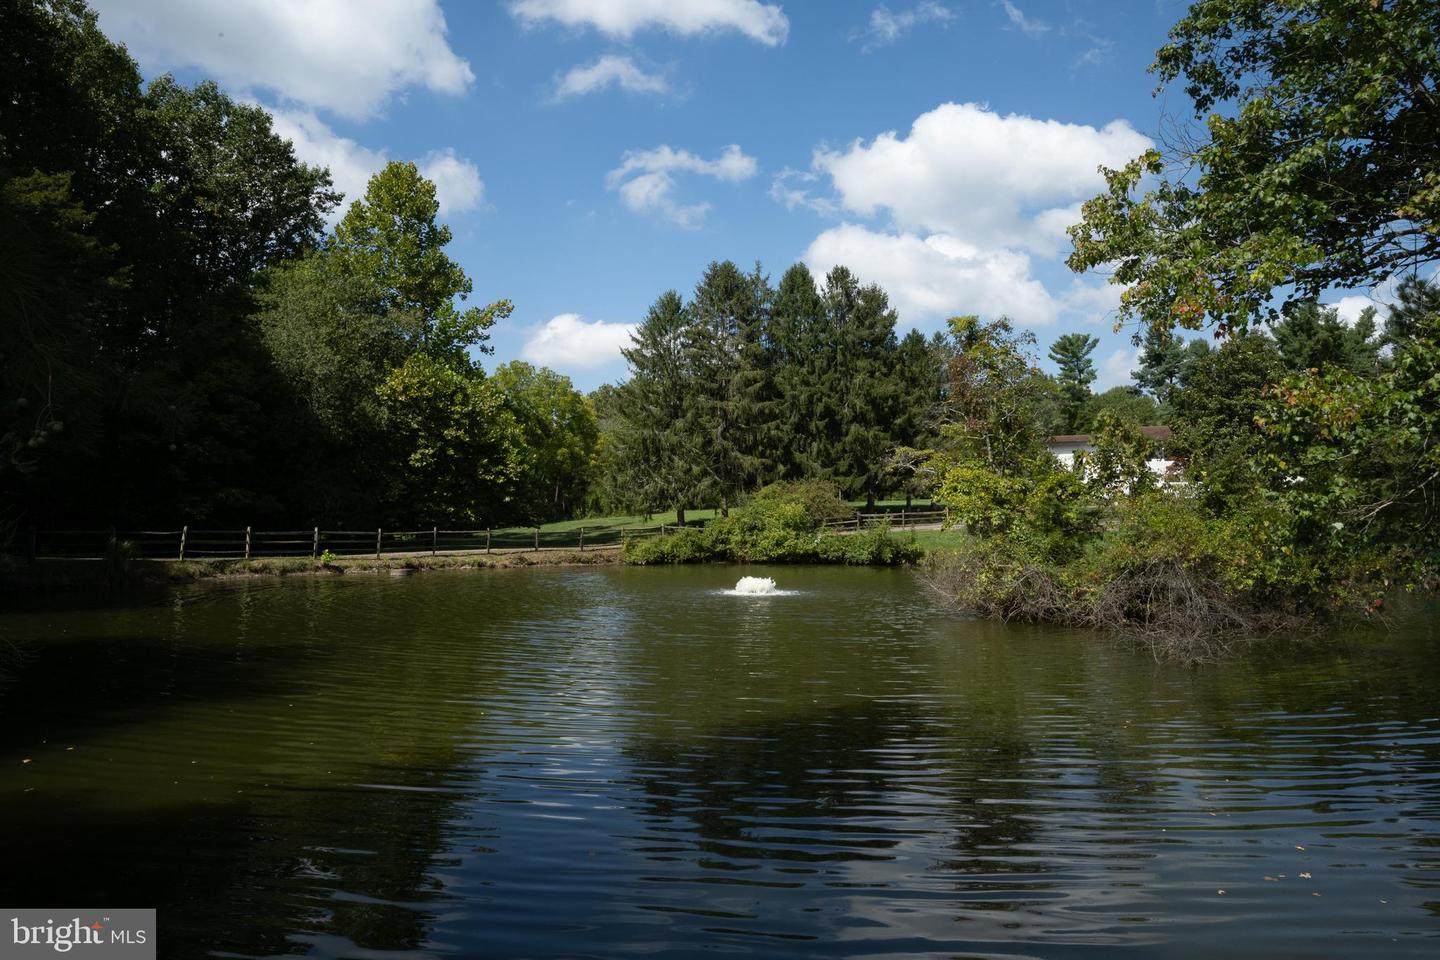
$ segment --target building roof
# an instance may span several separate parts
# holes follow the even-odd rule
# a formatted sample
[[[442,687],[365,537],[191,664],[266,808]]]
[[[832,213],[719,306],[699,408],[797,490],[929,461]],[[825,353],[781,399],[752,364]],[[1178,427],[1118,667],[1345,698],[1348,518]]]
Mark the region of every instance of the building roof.
[[[1140,427],[1140,432],[1148,438],[1157,441],[1169,439],[1173,432],[1170,426],[1164,425],[1150,425]],[[1091,443],[1092,437],[1088,434],[1074,434],[1070,435],[1055,435],[1048,438],[1048,444],[1053,445]]]

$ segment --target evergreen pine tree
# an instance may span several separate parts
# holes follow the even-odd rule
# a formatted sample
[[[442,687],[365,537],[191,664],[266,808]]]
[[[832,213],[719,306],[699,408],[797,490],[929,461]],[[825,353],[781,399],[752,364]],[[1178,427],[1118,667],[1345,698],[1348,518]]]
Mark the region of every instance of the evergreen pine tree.
[[[769,339],[773,375],[779,406],[776,420],[782,437],[776,451],[779,475],[787,480],[822,474],[821,461],[817,459],[820,369],[829,359],[822,356],[823,306],[812,275],[804,264],[796,263],[783,275],[770,312]]]
[[[830,327],[835,337],[835,365],[838,408],[835,457],[832,462],[837,480],[847,493],[866,496],[867,509],[873,509],[884,475],[886,458],[894,448],[894,429],[903,394],[896,374],[898,346],[894,330],[897,313],[890,307],[886,293],[875,285],[861,287],[857,278],[845,267],[836,267],[828,274],[824,299],[830,312]]]
[[[674,506],[678,523],[685,524],[684,509],[699,499],[700,476],[696,468],[697,443],[686,433],[687,415],[691,405],[692,377],[686,346],[690,317],[680,295],[672,289],[657,299],[632,337],[632,346],[622,351],[630,367],[630,376],[615,407],[621,414],[607,456],[612,472],[620,478],[612,487],[629,490],[635,505],[648,512]]]
[[[773,442],[773,425],[777,407],[765,365],[764,333],[771,294],[764,277],[758,271],[747,276],[733,262],[711,263],[696,289],[685,339],[685,351],[692,378],[684,428],[698,448],[697,462],[706,480],[706,495],[718,501],[723,516],[739,496],[758,487],[772,471],[767,445]]]
[[[1090,396],[1089,386],[1096,378],[1096,372],[1090,356],[1098,345],[1098,338],[1087,334],[1069,333],[1059,337],[1049,350],[1049,357],[1059,368],[1058,380],[1061,388],[1063,403],[1063,412],[1067,431],[1073,432],[1078,428],[1085,404]]]

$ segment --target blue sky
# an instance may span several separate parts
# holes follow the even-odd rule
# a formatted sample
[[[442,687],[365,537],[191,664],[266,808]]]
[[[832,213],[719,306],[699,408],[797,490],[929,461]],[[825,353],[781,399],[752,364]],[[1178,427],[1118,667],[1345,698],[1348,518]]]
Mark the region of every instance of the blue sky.
[[[475,281],[475,300],[512,299],[516,312],[494,329],[495,363],[521,357],[555,367],[585,389],[625,376],[617,348],[657,295],[672,287],[688,294],[710,260],[760,261],[774,279],[798,259],[821,271],[837,261],[886,288],[901,314],[900,327],[934,331],[953,313],[1008,314],[1037,334],[1042,350],[1061,332],[1084,331],[1100,336],[1098,388],[1126,381],[1135,356],[1126,332],[1112,333],[1116,292],[1099,276],[1075,277],[1064,266],[1064,227],[1100,185],[1097,164],[1118,165],[1150,144],[1165,114],[1186,117],[1182,94],[1154,97],[1146,66],[1185,5],[1177,0],[811,0],[779,4],[750,0],[518,0],[492,3],[425,0],[93,0],[107,34],[128,46],[149,77],[168,71],[187,82],[214,77],[234,95],[266,105],[304,159],[329,165],[340,187],[354,193],[386,159],[414,159],[436,179],[456,258]]]

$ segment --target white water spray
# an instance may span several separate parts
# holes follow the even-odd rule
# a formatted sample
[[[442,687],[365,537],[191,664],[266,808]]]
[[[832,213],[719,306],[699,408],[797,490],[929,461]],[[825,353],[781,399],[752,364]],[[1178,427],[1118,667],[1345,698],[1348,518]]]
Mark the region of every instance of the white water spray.
[[[771,578],[746,576],[741,578],[736,584],[734,588],[721,591],[724,595],[755,597],[788,596],[795,594],[799,591],[777,589],[775,580]]]

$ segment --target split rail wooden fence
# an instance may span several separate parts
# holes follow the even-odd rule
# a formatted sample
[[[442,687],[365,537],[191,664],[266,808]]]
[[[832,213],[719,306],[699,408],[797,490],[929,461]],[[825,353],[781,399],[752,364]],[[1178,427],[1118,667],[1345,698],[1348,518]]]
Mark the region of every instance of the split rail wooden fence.
[[[639,527],[583,526],[568,530],[546,530],[539,528],[452,530],[433,527],[427,530],[330,530],[318,528],[262,531],[251,528],[223,530],[185,527],[169,530],[32,530],[17,537],[11,548],[35,559],[100,559],[118,555],[146,559],[191,560],[218,560],[336,556],[389,556],[608,549],[620,548],[628,540],[663,535],[681,529],[672,523]],[[854,532],[887,523],[897,530],[939,524],[946,518],[943,510],[902,511],[883,513],[861,513],[849,520],[827,523],[823,529],[835,533]]]

